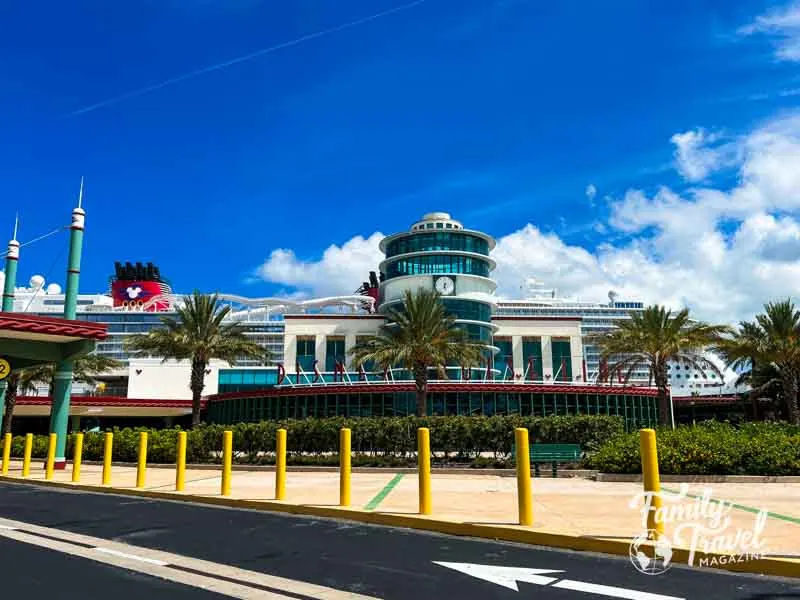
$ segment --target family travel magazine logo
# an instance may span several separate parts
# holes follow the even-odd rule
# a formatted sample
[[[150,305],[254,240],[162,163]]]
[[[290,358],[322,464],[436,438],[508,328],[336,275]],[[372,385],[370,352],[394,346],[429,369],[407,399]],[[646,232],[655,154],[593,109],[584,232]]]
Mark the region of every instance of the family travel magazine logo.
[[[642,520],[643,533],[630,542],[629,559],[640,572],[652,575],[664,573],[672,566],[673,548],[680,548],[689,550],[688,565],[693,566],[697,552],[704,554],[698,561],[698,566],[717,566],[723,564],[759,559],[766,553],[765,542],[761,536],[766,525],[768,512],[762,508],[756,515],[750,527],[733,526],[730,514],[733,509],[733,504],[724,500],[712,499],[712,488],[704,488],[700,497],[690,497],[688,493],[689,485],[683,483],[678,493],[660,492],[643,492],[633,496],[629,508],[639,508]],[[648,516],[652,512],[656,523],[663,523],[667,533],[655,536],[648,522]]]

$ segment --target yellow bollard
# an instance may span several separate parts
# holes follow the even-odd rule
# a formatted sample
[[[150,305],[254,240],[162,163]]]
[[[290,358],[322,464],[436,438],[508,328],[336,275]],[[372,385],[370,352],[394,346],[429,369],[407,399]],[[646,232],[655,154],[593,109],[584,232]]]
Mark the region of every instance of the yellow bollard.
[[[22,477],[28,477],[30,473],[30,468],[32,449],[33,435],[29,433],[30,434],[26,434],[25,441],[22,473]]]
[[[50,480],[53,478],[57,437],[57,433],[50,433],[49,437],[48,454],[47,454],[45,479]]]
[[[75,437],[74,455],[73,459],[72,476],[72,482],[77,483],[80,481],[80,474],[82,458],[83,443],[84,433],[77,433]]]
[[[178,432],[178,442],[176,460],[176,491],[183,491],[185,486],[185,471],[186,459],[187,437],[187,432]]]
[[[654,429],[641,429],[640,434],[640,446],[644,491],[651,494],[647,519],[648,538],[657,539],[664,534],[664,522],[656,517],[661,515],[660,509],[662,505],[660,494],[660,481],[656,440],[656,435]],[[646,496],[645,502],[649,502]]]
[[[110,485],[111,481],[112,452],[113,448],[113,433],[107,432],[104,437],[104,454],[103,459],[102,482],[103,485]]]
[[[230,495],[231,487],[232,454],[232,431],[227,430],[223,432],[223,463],[221,489],[221,493],[224,497]]]
[[[277,432],[276,455],[276,468],[275,491],[275,496],[276,500],[282,500],[285,498],[286,486],[286,459],[287,433],[286,429],[279,429]]]
[[[10,455],[12,442],[12,433],[7,433],[4,437],[4,442],[2,460],[2,475],[7,475],[9,470]]]
[[[140,432],[139,438],[137,471],[136,486],[137,488],[141,488],[145,487],[146,472],[147,450],[148,435],[147,432]]]
[[[428,428],[418,428],[418,460],[419,482],[419,513],[423,515],[428,515],[432,513],[431,489],[430,444],[430,433]]]
[[[527,428],[517,428],[515,431],[515,455],[518,495],[519,525],[530,526],[533,524],[533,514],[531,484],[530,455],[529,452],[529,433]]]
[[[340,431],[340,506],[349,506],[351,495],[351,430],[343,427]]]

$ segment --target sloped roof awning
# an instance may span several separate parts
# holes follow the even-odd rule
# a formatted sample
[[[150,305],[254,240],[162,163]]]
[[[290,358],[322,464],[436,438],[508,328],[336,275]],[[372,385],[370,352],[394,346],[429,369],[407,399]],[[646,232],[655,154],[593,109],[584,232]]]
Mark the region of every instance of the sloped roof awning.
[[[8,312],[0,312],[0,357],[7,359],[13,370],[48,363],[58,362],[90,353],[94,349],[96,341],[107,338],[107,325],[83,321]]]

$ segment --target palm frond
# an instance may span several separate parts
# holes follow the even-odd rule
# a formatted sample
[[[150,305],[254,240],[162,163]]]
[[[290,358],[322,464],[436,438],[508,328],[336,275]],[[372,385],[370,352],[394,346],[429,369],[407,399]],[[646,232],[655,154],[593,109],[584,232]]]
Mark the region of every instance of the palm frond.
[[[162,317],[162,326],[154,329],[145,334],[130,336],[126,341],[126,347],[133,355],[161,357],[162,362],[170,360],[197,360],[207,363],[214,358],[233,364],[237,359],[254,358],[266,363],[270,358],[269,352],[246,336],[247,327],[239,322],[224,322],[230,311],[230,307],[222,303],[217,295],[205,295],[196,291],[190,296],[186,296],[177,311],[177,317]]]
[[[421,290],[416,293],[406,292],[402,307],[387,311],[387,324],[382,327],[378,335],[366,339],[349,350],[354,362],[359,367],[369,361],[383,368],[401,366],[409,370],[421,368],[436,368],[442,365],[458,364],[465,367],[477,364],[481,357],[481,345],[469,339],[468,334],[458,327],[454,317],[448,313],[438,294],[427,290]]]

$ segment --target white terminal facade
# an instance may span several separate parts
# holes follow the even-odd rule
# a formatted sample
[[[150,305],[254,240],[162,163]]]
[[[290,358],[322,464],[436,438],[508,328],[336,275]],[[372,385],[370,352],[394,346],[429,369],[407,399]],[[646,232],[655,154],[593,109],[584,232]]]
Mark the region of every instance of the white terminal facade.
[[[597,350],[583,344],[584,335],[612,328],[615,322],[645,308],[641,302],[621,301],[610,291],[608,303],[591,303],[557,297],[554,290],[544,290],[530,279],[523,287],[523,299],[498,298],[492,273],[496,263],[490,256],[496,242],[483,232],[468,229],[445,213],[428,213],[407,231],[386,237],[379,245],[386,258],[378,266],[379,276],[352,295],[297,301],[284,298],[248,298],[227,293],[219,296],[233,307],[230,318],[247,323],[250,336],[272,352],[274,365],[211,363],[206,379],[205,394],[252,389],[279,384],[279,369],[287,375],[281,385],[322,383],[336,379],[355,380],[358,375],[347,354],[360,338],[374,335],[386,321],[383,313],[399,304],[405,290],[434,289],[468,335],[485,346],[492,378],[498,380],[560,384],[589,383],[597,380],[600,365]],[[108,324],[108,338],[98,343],[96,352],[123,361],[123,369],[103,377],[104,385],[97,390],[74,384],[73,395],[92,394],[154,401],[137,413],[158,416],[186,413],[186,409],[171,409],[170,402],[189,399],[189,365],[126,355],[124,338],[157,327],[162,317],[173,315],[181,300],[160,277],[155,267],[137,264],[139,270],[117,266],[117,280],[129,280],[102,293],[79,295],[78,318]],[[685,365],[670,365],[673,396],[729,394],[743,390],[733,387],[737,376],[713,357],[723,374],[722,378],[708,371],[702,372]],[[58,284],[47,284],[41,276],[32,276],[28,287],[15,290],[14,311],[48,315],[63,313],[64,296]],[[19,406],[20,414],[47,414],[48,406]],[[490,377],[486,366],[473,369],[469,376],[474,381]],[[459,367],[447,367],[448,380],[465,377]],[[648,382],[647,372],[635,373],[630,383],[641,385]],[[156,290],[146,302],[135,300],[150,288]],[[387,374],[393,380],[408,378],[400,371]],[[102,409],[108,415],[129,413]],[[36,392],[47,395],[46,385]]]

